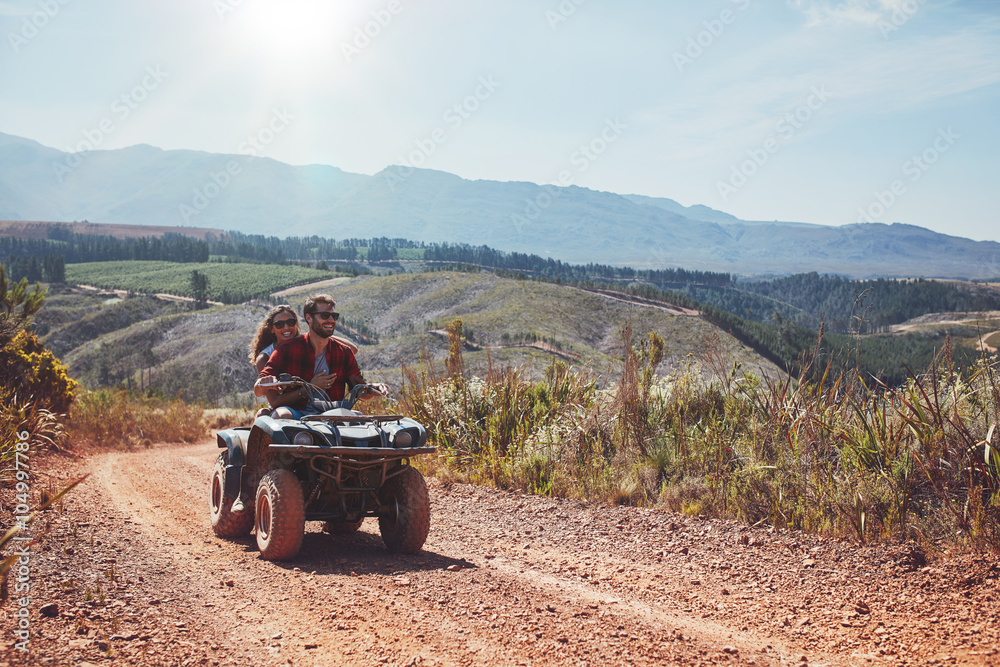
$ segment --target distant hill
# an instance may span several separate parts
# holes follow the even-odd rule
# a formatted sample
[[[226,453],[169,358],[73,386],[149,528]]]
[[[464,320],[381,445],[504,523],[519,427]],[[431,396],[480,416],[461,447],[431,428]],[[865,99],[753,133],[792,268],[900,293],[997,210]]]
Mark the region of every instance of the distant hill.
[[[283,237],[317,235],[336,239],[385,236],[431,242],[482,244],[508,251],[539,254],[574,263],[624,264],[641,268],[677,267],[760,276],[814,271],[858,277],[913,276],[980,279],[1000,276],[1000,243],[971,241],[904,224],[853,224],[836,227],[802,223],[744,221],[704,206],[685,207],[670,199],[617,194],[576,187],[543,186],[526,182],[471,181],[440,171],[391,167],[373,175],[352,174],[326,165],[291,166],[271,159],[183,150],[166,151],[143,145],[116,150],[67,154],[24,138],[0,134],[0,219],[68,221],[214,228]]]

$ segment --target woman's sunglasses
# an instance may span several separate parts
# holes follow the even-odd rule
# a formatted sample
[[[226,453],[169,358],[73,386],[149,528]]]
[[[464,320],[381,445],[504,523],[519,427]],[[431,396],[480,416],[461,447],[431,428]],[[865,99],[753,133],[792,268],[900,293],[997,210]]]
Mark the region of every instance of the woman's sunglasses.
[[[297,320],[293,319],[284,319],[282,320],[274,320],[273,323],[274,328],[281,329],[287,327],[297,326]]]

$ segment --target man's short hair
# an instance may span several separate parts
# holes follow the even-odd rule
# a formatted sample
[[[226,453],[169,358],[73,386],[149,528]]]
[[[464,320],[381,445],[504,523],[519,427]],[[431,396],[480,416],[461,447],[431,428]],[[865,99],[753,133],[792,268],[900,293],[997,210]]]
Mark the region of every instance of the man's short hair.
[[[312,314],[315,310],[317,304],[329,304],[331,308],[335,308],[336,304],[335,300],[327,294],[320,294],[310,297],[305,301],[303,309],[303,315]]]

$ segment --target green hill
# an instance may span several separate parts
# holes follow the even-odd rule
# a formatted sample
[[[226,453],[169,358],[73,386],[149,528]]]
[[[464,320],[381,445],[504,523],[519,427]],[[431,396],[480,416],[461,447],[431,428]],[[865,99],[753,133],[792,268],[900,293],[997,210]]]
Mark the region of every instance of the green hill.
[[[659,308],[631,304],[560,285],[496,277],[497,275],[442,272],[385,276],[360,276],[325,289],[335,298],[347,324],[363,325],[378,333],[378,344],[365,344],[359,337],[359,361],[370,377],[397,383],[400,364],[416,366],[423,355],[440,362],[447,356],[447,342],[435,331],[458,316],[463,320],[469,341],[465,355],[467,366],[485,365],[489,354],[494,362],[525,366],[537,373],[556,357],[598,374],[614,373],[622,351],[621,326],[629,321],[636,337],[656,330],[667,343],[664,374],[703,350],[716,347],[733,360],[771,374],[776,370],[730,336],[697,316],[678,315]],[[222,306],[191,312],[144,296],[124,300],[58,288],[37,320],[46,342],[58,346],[73,375],[89,385],[125,383],[140,389],[154,388],[172,396],[182,389],[186,398],[215,402],[245,400],[255,375],[246,357],[246,347],[268,307],[261,305]],[[281,298],[299,310],[308,287]]]

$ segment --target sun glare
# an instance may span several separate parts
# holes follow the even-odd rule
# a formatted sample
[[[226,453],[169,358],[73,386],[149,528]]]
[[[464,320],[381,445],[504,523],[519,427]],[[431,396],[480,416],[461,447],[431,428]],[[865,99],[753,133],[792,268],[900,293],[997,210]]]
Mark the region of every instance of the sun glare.
[[[324,61],[328,62],[336,51],[336,46],[349,30],[352,10],[343,3],[333,3],[320,0],[246,0],[234,13],[232,18],[239,46],[260,56],[267,63],[280,68],[293,67],[309,69]]]

